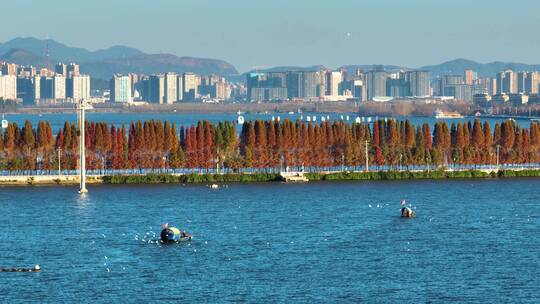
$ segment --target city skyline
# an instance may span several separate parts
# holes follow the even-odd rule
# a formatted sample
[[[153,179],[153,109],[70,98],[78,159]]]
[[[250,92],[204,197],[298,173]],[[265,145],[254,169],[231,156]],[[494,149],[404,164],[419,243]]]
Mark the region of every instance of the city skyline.
[[[216,2],[210,1],[184,1],[180,3],[156,1],[134,5],[131,1],[98,1],[74,3],[59,0],[43,2],[30,0],[2,4],[7,11],[28,13],[25,18],[18,18],[19,14],[6,14],[4,22],[15,30],[0,32],[0,41],[6,41],[19,36],[57,39],[68,45],[83,47],[91,50],[102,49],[115,45],[124,45],[137,48],[148,53],[169,53],[182,56],[223,59],[237,67],[241,73],[258,67],[322,65],[333,68],[348,64],[391,64],[417,68],[458,58],[465,58],[481,62],[503,61],[536,63],[540,44],[534,38],[534,13],[540,6],[536,1],[522,1],[518,4],[491,0],[489,14],[484,13],[486,3],[472,3],[462,0],[445,3],[417,0],[401,3],[397,1],[343,1],[336,3],[297,1],[275,1],[255,4],[245,0]],[[65,16],[72,16],[77,20],[66,27]],[[30,3],[35,8],[30,11],[23,9]],[[138,26],[110,26],[122,24]]]

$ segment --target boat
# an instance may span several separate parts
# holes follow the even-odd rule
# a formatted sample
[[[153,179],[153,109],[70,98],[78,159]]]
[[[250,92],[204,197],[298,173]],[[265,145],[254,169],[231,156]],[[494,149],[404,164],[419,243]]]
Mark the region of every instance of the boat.
[[[446,112],[444,111],[438,110],[434,112],[434,117],[437,119],[456,119],[463,118],[463,117],[460,113],[456,112]]]
[[[192,235],[179,230],[178,228],[174,227],[169,227],[169,226],[165,224],[163,229],[160,234],[161,240],[164,243],[176,243],[185,241],[189,241],[192,239]]]
[[[32,268],[0,268],[0,272],[39,272],[41,271],[41,267],[38,265],[36,265]]]
[[[303,172],[291,172],[287,171],[285,172],[280,172],[281,179],[286,182],[308,182],[309,180],[304,174]]]
[[[411,218],[415,217],[416,214],[415,213],[411,208],[407,207],[403,207],[401,210],[401,217],[407,218]]]

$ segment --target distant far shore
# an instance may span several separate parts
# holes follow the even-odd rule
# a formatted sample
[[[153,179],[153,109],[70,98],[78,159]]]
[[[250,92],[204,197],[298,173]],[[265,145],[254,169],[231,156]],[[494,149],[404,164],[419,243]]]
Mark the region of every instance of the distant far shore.
[[[245,103],[208,103],[184,102],[168,105],[147,104],[143,105],[130,105],[107,103],[94,105],[92,112],[105,113],[147,113],[151,112],[162,113],[225,113],[232,114],[240,112],[245,113],[287,113],[291,112],[298,113],[355,113],[366,116],[431,116],[436,110],[453,111],[466,115],[473,115],[477,109],[473,105],[465,103],[439,104],[433,104],[417,103],[413,101],[384,103],[378,102],[316,102],[292,101],[287,102]],[[74,106],[70,104],[60,104],[58,105],[26,106],[19,106],[15,108],[6,109],[2,112],[9,114],[19,113],[24,114],[74,113]]]
[[[540,177],[540,169],[516,169],[492,170],[463,170],[457,171],[440,169],[429,171],[385,171],[357,172],[305,173],[304,176],[310,181],[370,181],[393,180],[431,180],[454,179],[485,179],[527,177]],[[274,182],[284,182],[282,175],[275,173],[235,173],[223,174],[201,173],[194,173],[190,174],[180,174],[176,175],[170,174],[120,175],[93,175],[87,176],[87,183],[92,184],[190,184],[229,183]],[[0,176],[0,186],[6,186],[64,185],[75,185],[79,183],[78,175],[52,175],[48,176]]]

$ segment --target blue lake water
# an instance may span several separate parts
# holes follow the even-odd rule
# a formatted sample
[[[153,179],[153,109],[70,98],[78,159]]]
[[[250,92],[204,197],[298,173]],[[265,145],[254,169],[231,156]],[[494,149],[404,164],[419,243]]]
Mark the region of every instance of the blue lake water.
[[[162,112],[142,113],[94,113],[90,111],[87,114],[87,120],[91,121],[112,123],[118,126],[124,125],[129,128],[130,123],[139,120],[160,120],[173,122],[179,126],[182,125],[187,126],[196,124],[199,120],[207,120],[214,123],[222,121],[237,121],[238,114],[216,113],[166,113]],[[304,113],[300,114],[276,113],[261,114],[257,113],[248,113],[243,115],[246,120],[253,120],[260,119],[264,120],[279,119],[277,118],[295,120],[302,118],[305,122],[308,116],[312,117],[316,116],[317,122],[320,122],[323,116],[331,120],[347,120],[351,123],[359,116],[354,113]],[[76,122],[78,116],[74,113],[51,113],[47,114],[13,114],[5,115],[6,119],[11,122],[15,122],[22,126],[27,119],[35,125],[41,120],[50,122],[54,132],[63,126],[65,121]],[[433,125],[438,121],[443,121],[430,117],[395,117],[402,120],[410,119],[413,124],[418,125],[425,123]],[[474,120],[474,117],[467,117],[460,119],[448,119],[444,120],[449,124]],[[489,121],[493,128],[496,122],[502,123],[505,119],[499,118],[481,118],[482,121]],[[529,119],[517,119],[516,123],[523,127],[527,127],[531,124]],[[372,116],[371,121],[382,118],[384,118]],[[364,117],[364,121],[367,122],[368,117]]]
[[[514,179],[510,180],[482,180],[310,183],[306,184],[230,184],[215,191],[204,185],[92,186],[88,195],[80,198],[75,187],[0,187],[0,265],[5,267],[42,265],[42,273],[0,273],[0,302],[153,303],[243,302],[258,303],[346,303],[350,302],[413,303],[509,303],[538,303],[540,296],[540,192],[540,179]],[[148,241],[165,221],[195,234],[191,243],[163,246]],[[408,199],[416,210],[418,216],[412,220],[399,218],[400,199]]]

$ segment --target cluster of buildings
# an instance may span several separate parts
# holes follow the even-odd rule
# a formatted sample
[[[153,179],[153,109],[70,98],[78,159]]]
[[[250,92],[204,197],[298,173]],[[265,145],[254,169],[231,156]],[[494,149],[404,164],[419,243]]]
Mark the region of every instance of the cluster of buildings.
[[[74,102],[82,99],[86,99],[90,98],[90,76],[81,74],[79,70],[79,65],[74,63],[67,64],[59,63],[54,67],[54,70],[43,68],[39,70],[32,66],[25,66],[4,62],[0,62],[0,99],[9,100],[21,100],[25,104],[53,103],[64,102]]]
[[[228,82],[224,77],[214,75],[204,76],[191,73],[178,74],[174,73],[168,73],[152,75],[129,74],[125,75],[114,75],[109,83],[109,92],[99,96],[91,96],[91,77],[80,73],[79,65],[74,63],[65,64],[61,63],[56,64],[53,69],[43,68],[39,70],[32,66],[24,66],[0,61],[0,99],[19,101],[26,105],[65,103],[76,102],[83,99],[95,102],[108,100],[112,102],[130,103],[136,101],[160,104],[170,104],[182,101],[193,101],[216,102],[226,100],[240,96],[245,96],[245,86]]]
[[[485,105],[502,104],[522,105],[531,102],[540,102],[540,73],[527,71],[516,72],[511,70],[500,71],[493,77],[478,77],[477,73],[471,69],[466,69],[462,75],[445,75],[432,79],[430,72],[417,70],[403,71],[386,71],[380,66],[366,72],[360,69],[348,74],[344,68],[336,71],[327,69],[256,72],[247,74],[246,84],[229,82],[224,77],[216,75],[200,75],[192,73],[167,73],[150,75],[132,74],[114,74],[109,83],[109,90],[99,96],[91,97],[90,76],[79,73],[79,65],[75,63],[57,63],[53,69],[19,65],[0,61],[0,99],[21,101],[26,105],[76,102],[82,99],[122,103],[145,102],[156,104],[170,104],[186,101],[218,102],[228,100],[245,100],[253,102],[296,100],[313,101],[383,101],[411,99],[439,100],[461,100]]]
[[[327,70],[271,72],[261,73],[256,72],[247,74],[247,99],[251,101],[271,101],[300,99],[316,101],[320,100],[333,101],[354,99],[360,101],[384,99],[388,97],[398,98],[411,97],[423,97],[430,96],[430,73],[426,71],[413,71],[387,72],[380,68],[365,73],[362,69],[357,69],[354,74],[350,75],[343,69],[336,71]]]
[[[192,73],[185,73],[181,74],[173,73],[163,73],[165,74],[148,75],[129,74],[125,75],[115,74],[110,81],[110,102],[127,103],[138,101],[144,101],[157,104],[172,104],[178,102],[189,101],[217,102],[230,99],[234,97],[244,94],[242,86],[237,85],[230,83],[223,77],[215,75],[203,76]]]
[[[252,102],[265,101],[278,101],[299,99],[311,101],[337,101],[341,100],[370,101],[384,101],[410,99],[443,100],[460,100],[468,102],[490,100],[506,102],[525,103],[530,99],[534,100],[539,93],[540,77],[540,72],[515,72],[511,70],[502,71],[494,77],[479,78],[477,72],[467,68],[462,75],[445,75],[432,79],[430,72],[417,70],[407,71],[386,71],[381,67],[377,67],[371,71],[365,72],[359,69],[349,76],[343,68],[337,71],[326,70],[270,72],[261,73],[255,72],[247,75],[247,99]]]
[[[446,75],[441,77],[436,80],[433,93],[437,96],[451,96],[458,100],[482,102],[491,100],[505,102],[527,103],[528,97],[530,96],[535,98],[539,93],[540,77],[540,73],[527,71],[517,72],[511,70],[507,70],[497,73],[496,77],[487,77],[479,78],[476,72],[470,69],[466,69],[463,75]]]

